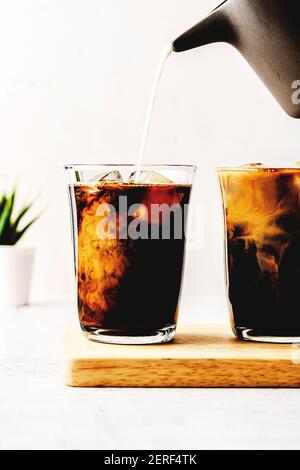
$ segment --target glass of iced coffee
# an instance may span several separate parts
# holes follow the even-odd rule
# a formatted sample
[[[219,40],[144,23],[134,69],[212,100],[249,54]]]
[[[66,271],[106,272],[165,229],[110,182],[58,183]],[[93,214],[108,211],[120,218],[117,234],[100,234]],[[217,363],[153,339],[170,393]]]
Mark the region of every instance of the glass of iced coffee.
[[[233,329],[237,337],[242,340],[285,343],[300,342],[300,310],[299,305],[300,279],[300,168],[273,168],[258,164],[235,168],[224,168],[218,170],[224,210],[225,232],[226,283]]]
[[[143,166],[138,168],[133,165],[66,165],[72,220],[78,311],[81,329],[88,338],[95,341],[122,344],[142,344],[161,343],[170,341],[175,336],[184,260],[187,213],[195,168],[191,166]]]

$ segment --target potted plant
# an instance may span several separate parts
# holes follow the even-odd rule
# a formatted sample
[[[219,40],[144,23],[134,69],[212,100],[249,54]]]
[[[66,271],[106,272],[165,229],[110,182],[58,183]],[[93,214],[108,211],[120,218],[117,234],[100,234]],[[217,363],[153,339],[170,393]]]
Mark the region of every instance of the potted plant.
[[[16,192],[15,188],[10,195],[3,194],[0,198],[0,306],[16,306],[28,304],[32,273],[34,258],[34,248],[24,248],[19,246],[19,242],[32,224],[36,221],[38,217],[36,217],[22,226],[22,222],[24,217],[32,207],[32,204],[26,205],[14,216],[15,198]]]

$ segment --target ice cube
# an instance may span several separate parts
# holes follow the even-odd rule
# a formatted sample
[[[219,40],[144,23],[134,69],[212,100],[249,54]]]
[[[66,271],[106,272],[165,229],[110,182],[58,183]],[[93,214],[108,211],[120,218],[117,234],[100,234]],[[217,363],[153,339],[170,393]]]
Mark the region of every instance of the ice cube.
[[[246,163],[248,164],[244,164],[240,166],[240,168],[247,169],[263,168],[265,165],[262,163]]]
[[[119,171],[111,171],[106,173],[97,175],[93,177],[93,178],[89,181],[95,183],[99,182],[116,183],[123,183],[123,180],[121,175]]]
[[[148,184],[171,184],[174,182],[173,181],[161,174],[157,172],[153,171],[134,171],[130,176],[128,181],[129,183]]]

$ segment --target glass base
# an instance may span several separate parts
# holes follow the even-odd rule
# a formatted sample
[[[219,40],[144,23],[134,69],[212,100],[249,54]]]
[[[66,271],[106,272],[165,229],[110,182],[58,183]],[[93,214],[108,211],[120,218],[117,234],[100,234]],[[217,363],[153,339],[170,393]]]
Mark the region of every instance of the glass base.
[[[255,330],[242,328],[236,328],[236,334],[239,339],[244,341],[259,342],[264,343],[287,344],[293,344],[300,343],[300,336],[276,335],[267,334],[262,334]]]
[[[176,330],[176,325],[172,325],[153,331],[126,330],[100,329],[94,327],[90,327],[80,324],[85,337],[94,342],[114,344],[133,345],[141,345],[166,343],[171,341],[174,338]]]

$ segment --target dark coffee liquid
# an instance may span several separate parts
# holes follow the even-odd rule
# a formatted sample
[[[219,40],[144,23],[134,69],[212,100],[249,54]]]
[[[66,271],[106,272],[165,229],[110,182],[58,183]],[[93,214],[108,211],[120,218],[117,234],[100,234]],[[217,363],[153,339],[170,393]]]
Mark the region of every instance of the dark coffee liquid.
[[[78,288],[78,307],[81,326],[88,331],[92,329],[104,329],[107,333],[123,335],[149,335],[161,328],[176,324],[178,303],[180,292],[185,243],[184,234],[178,240],[175,231],[175,210],[182,212],[181,226],[183,230],[184,220],[184,206],[189,203],[190,186],[171,185],[103,184],[97,185],[80,185],[69,188],[76,200],[78,227],[78,264],[77,268]],[[163,214],[145,217],[153,204],[164,204],[168,207],[176,207],[170,218],[170,239],[162,239]],[[116,232],[118,236],[108,239],[99,238],[99,221],[103,220],[99,214],[99,206],[106,204],[115,207],[115,212],[107,210],[107,232]],[[140,220],[139,227],[144,234],[148,231],[149,239],[123,239],[125,225],[130,226],[137,216]],[[120,205],[120,196],[126,197],[128,209],[133,204],[137,204],[135,213],[130,215]],[[151,229],[156,233],[160,232],[158,239],[151,239]]]
[[[240,170],[226,170],[219,172],[225,208],[227,265],[227,282],[234,329],[238,336],[243,330],[250,329],[257,336],[300,336],[300,307],[299,303],[300,281],[300,169],[267,169],[261,168],[246,171]]]

